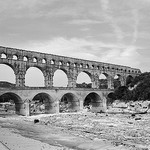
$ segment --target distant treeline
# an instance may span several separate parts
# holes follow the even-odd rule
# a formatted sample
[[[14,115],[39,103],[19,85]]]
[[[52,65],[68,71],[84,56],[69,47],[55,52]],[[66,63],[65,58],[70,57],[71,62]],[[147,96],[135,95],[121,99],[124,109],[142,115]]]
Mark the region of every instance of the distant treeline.
[[[132,100],[132,101],[149,100],[150,100],[150,72],[147,72],[143,73],[138,76],[127,82],[126,86],[120,86],[115,89],[114,93],[109,94],[109,97],[113,100],[117,100],[115,99],[121,100],[127,102]]]
[[[0,81],[0,87],[5,88],[10,88],[15,87],[15,84],[4,81]]]

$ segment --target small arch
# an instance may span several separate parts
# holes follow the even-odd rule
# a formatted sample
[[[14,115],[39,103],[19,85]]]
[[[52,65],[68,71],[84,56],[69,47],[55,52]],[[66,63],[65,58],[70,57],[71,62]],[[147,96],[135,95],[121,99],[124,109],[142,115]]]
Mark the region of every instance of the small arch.
[[[97,68],[98,71],[100,68],[100,66],[95,67]]]
[[[54,73],[53,80],[53,86],[56,87],[67,87],[68,83],[68,80],[67,75],[65,71],[61,69],[57,69]]]
[[[8,92],[9,93],[5,93],[0,96],[0,107],[4,109],[5,113],[5,114],[9,114],[13,115],[14,114],[25,115],[23,111],[22,110],[24,104],[23,103],[21,99],[18,95],[14,93]]]
[[[26,56],[24,56],[23,59],[23,61],[28,61],[28,57]]]
[[[89,69],[89,65],[87,63],[86,65],[86,69]]]
[[[91,88],[92,84],[90,76],[90,73],[88,73],[84,71],[85,72],[80,72],[77,77],[76,83],[76,87],[79,88]]]
[[[76,67],[77,67],[77,63],[74,63],[73,66]]]
[[[34,64],[35,63],[37,62],[37,58],[35,56],[33,59]]]
[[[80,107],[80,104],[78,99],[77,96],[71,93],[67,93],[63,95],[59,103],[59,112],[63,113],[64,112],[75,112],[79,111]]]
[[[45,93],[38,93],[38,94],[34,96],[31,102],[31,108],[30,106],[31,115],[36,114],[48,114],[55,113],[56,111],[54,106],[55,106],[53,99],[49,94]]]
[[[6,59],[7,57],[8,56],[4,53],[2,53],[1,56],[1,58]]]
[[[51,60],[50,62],[53,66],[55,64],[55,60]]]
[[[79,67],[82,68],[83,68],[83,64],[81,63]]]
[[[17,55],[13,55],[13,59],[12,57],[13,60],[18,60],[18,56]]]
[[[44,64],[48,61],[44,58],[42,60],[43,65]]]
[[[31,67],[26,71],[25,80],[25,85],[31,87],[44,87],[44,76],[42,72],[39,68],[35,67]]]
[[[59,65],[62,65],[62,61],[59,61]]]
[[[94,112],[102,112],[103,110],[103,105],[101,97],[97,94],[97,93],[94,92],[90,93],[85,97],[83,105],[85,108],[89,109],[89,111]]]
[[[66,63],[68,67],[70,66],[70,62],[68,62]]]
[[[92,69],[96,68],[94,67],[96,66],[92,65]]]

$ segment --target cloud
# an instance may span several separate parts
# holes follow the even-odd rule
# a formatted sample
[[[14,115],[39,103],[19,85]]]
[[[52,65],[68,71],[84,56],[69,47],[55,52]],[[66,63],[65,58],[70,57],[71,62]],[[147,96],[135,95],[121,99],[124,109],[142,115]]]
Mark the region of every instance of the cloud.
[[[116,35],[116,36],[118,43],[122,42],[123,38],[124,38],[124,34],[121,29],[118,25],[115,19],[112,15],[111,9],[109,5],[109,0],[100,0],[103,12],[105,19],[109,22],[107,23],[111,23],[110,24],[114,30],[114,32]]]
[[[140,66],[140,62],[139,61],[140,55],[137,50],[137,48],[133,46],[128,46],[115,44],[109,43],[111,44],[106,43],[96,40],[87,40],[80,38],[75,38],[67,39],[62,37],[58,37],[51,40],[49,40],[45,42],[39,43],[41,42],[35,42],[33,41],[27,44],[24,48],[27,49],[47,53],[60,55],[82,59],[92,60],[102,62],[111,63],[116,64],[129,66],[137,68]]]
[[[134,28],[133,39],[132,44],[136,44],[135,43],[138,37],[138,30],[139,20],[138,11],[139,10],[136,9],[132,10],[132,11],[134,22]]]
[[[88,19],[77,19],[75,20],[68,21],[69,24],[84,25],[91,24],[100,24],[105,22],[103,21],[96,20]]]

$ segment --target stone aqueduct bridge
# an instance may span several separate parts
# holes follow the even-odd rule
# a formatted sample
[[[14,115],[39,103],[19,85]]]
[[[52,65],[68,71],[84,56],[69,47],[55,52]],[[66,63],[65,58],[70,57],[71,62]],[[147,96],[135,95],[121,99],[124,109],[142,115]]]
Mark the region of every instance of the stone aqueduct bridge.
[[[9,94],[15,100],[16,108],[16,113],[24,115],[29,115],[30,113],[29,103],[34,97],[40,93],[45,94],[48,100],[45,103],[47,113],[54,113],[59,112],[59,100],[64,96],[71,102],[70,109],[75,111],[82,110],[84,101],[87,97],[91,99],[92,105],[92,109],[94,112],[106,109],[106,98],[108,94],[112,91],[114,87],[113,82],[115,75],[118,75],[120,82],[122,86],[126,84],[126,80],[128,76],[134,77],[140,74],[142,72],[138,69],[126,66],[116,65],[114,64],[99,62],[79,59],[61,56],[30,51],[0,46],[0,64],[5,64],[11,67],[15,73],[16,79],[16,88],[12,89],[0,89],[0,96],[5,94]],[[25,77],[27,70],[31,67],[36,67],[42,71],[45,81],[45,87],[41,88],[29,88],[25,87]],[[68,80],[68,84],[66,88],[59,88],[53,87],[53,78],[54,74],[57,69],[59,69],[65,72],[67,76]],[[80,89],[76,88],[76,82],[78,75],[82,72],[87,73],[91,79],[92,85],[92,89]],[[102,73],[107,77],[108,89],[104,90],[99,89],[99,77]]]

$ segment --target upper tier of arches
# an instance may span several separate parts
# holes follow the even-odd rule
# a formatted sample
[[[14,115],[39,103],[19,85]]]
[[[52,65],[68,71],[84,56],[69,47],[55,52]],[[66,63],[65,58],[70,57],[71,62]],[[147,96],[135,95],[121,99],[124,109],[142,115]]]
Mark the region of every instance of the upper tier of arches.
[[[77,68],[88,70],[90,69],[95,70],[109,71],[116,72],[127,73],[140,74],[141,72],[139,69],[133,68],[126,66],[119,65],[106,63],[93,61],[86,60],[73,58],[69,57],[60,56],[56,55],[42,53],[38,52],[28,51],[17,49],[4,47],[0,47],[0,58],[3,59],[7,59],[17,61],[21,61],[31,65],[38,65],[42,66],[49,65],[53,65],[58,67]]]
[[[0,64],[5,64],[11,67],[13,70],[16,77],[16,86],[21,87],[25,86],[25,76],[27,72],[30,68],[35,67],[39,69],[42,73],[44,77],[43,79],[44,81],[45,87],[52,87],[53,85],[53,79],[54,75],[57,70],[61,70],[65,73],[68,80],[67,88],[68,87],[76,87],[76,82],[79,75],[79,74],[83,72],[87,74],[91,80],[92,88],[98,88],[99,86],[99,78],[102,73],[106,76],[108,83],[108,88],[112,89],[113,85],[113,81],[112,81],[116,75],[118,76],[120,81],[121,81],[122,86],[125,82],[125,78],[130,75],[130,76],[134,77],[140,74],[142,72],[138,69],[129,67],[99,62],[79,59],[67,57],[41,53],[15,49],[10,48],[0,47]]]

